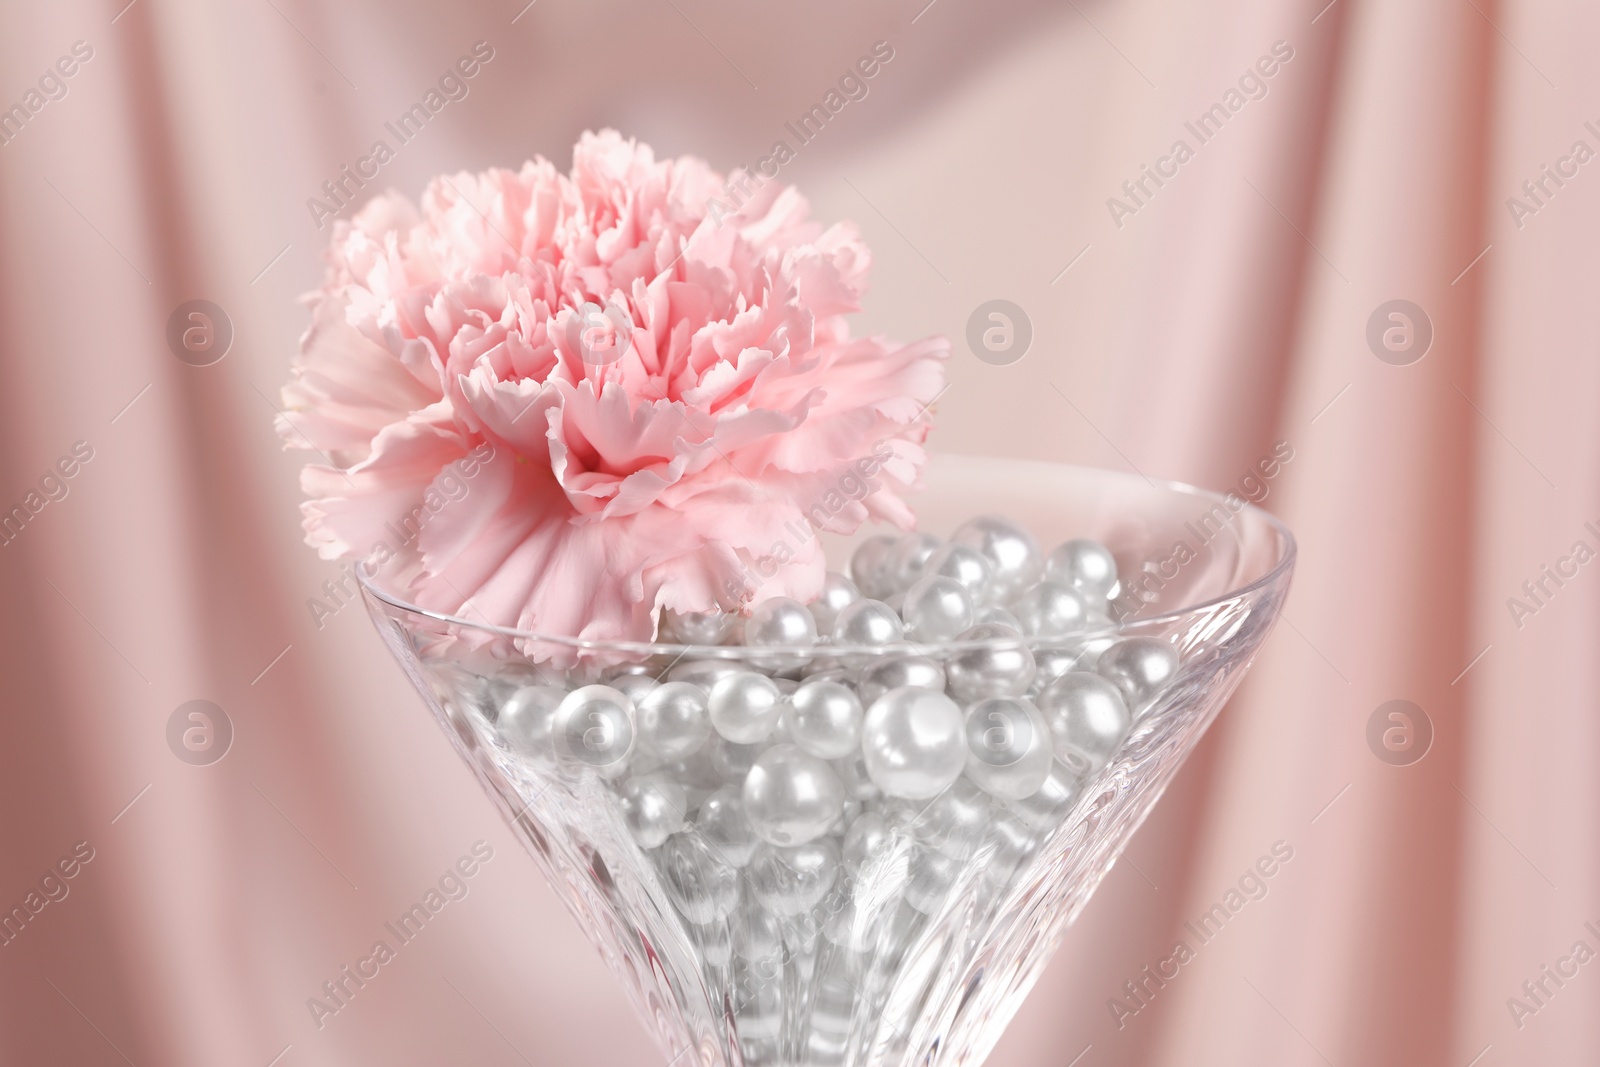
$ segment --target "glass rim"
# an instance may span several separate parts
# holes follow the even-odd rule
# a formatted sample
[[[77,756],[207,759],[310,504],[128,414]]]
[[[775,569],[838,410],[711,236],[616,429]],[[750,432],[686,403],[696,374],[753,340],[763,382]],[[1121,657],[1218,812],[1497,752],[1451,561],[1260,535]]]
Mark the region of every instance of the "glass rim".
[[[1210,597],[1150,615],[1127,618],[1057,636],[1028,636],[963,641],[921,642],[898,642],[882,645],[838,645],[821,643],[801,649],[769,648],[761,646],[684,644],[673,642],[600,640],[538,632],[476,621],[419,606],[380,588],[359,563],[352,569],[363,592],[382,603],[406,613],[437,622],[519,641],[552,645],[583,652],[606,652],[645,656],[742,660],[785,656],[864,657],[877,658],[892,655],[931,656],[978,649],[1051,646],[1120,634],[1178,620],[1249,596],[1281,580],[1292,569],[1297,557],[1297,542],[1284,521],[1250,500],[1234,510],[1227,495],[1172,479],[1154,479],[1121,471],[1041,460],[1025,460],[1030,463],[1129,481],[1139,480],[1156,489],[1163,489],[1227,507],[1235,518],[1247,514],[1263,524],[1277,537],[1279,557],[1263,574],[1245,584]],[[972,459],[991,458],[1004,463],[1005,457],[962,457]],[[1230,534],[1238,541],[1238,534],[1229,523]]]

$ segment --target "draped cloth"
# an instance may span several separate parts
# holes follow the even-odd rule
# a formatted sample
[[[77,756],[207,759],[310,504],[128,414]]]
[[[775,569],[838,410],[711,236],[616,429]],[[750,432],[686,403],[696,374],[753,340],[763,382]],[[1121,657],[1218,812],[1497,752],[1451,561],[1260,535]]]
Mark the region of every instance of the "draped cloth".
[[[1600,189],[1596,7],[1567,0],[1155,2],[753,5],[718,0],[315,4],[309,0],[67,0],[0,11],[0,507],[24,509],[1,545],[0,906],[43,902],[0,952],[0,1059],[13,1064],[657,1063],[661,1059],[585,940],[421,708],[338,571],[300,542],[296,456],[282,453],[271,423],[327,235],[328,189],[385,139],[393,150],[361,188],[418,192],[431,174],[548,156],[564,167],[579,130],[607,125],[728,169],[792,149],[782,166],[824,219],[856,218],[878,257],[861,329],[957,340],[932,449],[1088,463],[1251,494],[1288,521],[1302,549],[1293,596],[1255,669],[1071,932],[994,1054],[994,1064],[1582,1064],[1600,1043],[1600,948],[1596,611],[1600,587],[1594,281]],[[494,853],[454,902],[328,1015],[307,1008],[479,840]],[[1000,367],[966,348],[970,315],[989,299],[1014,301],[1032,324],[1029,350]],[[208,367],[175,358],[168,322],[193,299],[222,308],[232,344]],[[194,699],[222,708],[233,736],[220,762],[184,763],[168,723]],[[834,110],[827,94],[881,40],[894,56]],[[427,94],[481,40],[494,56],[433,110]],[[1421,760],[1397,759],[1381,740],[1390,727],[1432,734]],[[402,141],[388,129],[420,102],[429,115]],[[1260,461],[1286,448],[1293,456],[1264,478]],[[1397,699],[1411,718],[1369,723]]]

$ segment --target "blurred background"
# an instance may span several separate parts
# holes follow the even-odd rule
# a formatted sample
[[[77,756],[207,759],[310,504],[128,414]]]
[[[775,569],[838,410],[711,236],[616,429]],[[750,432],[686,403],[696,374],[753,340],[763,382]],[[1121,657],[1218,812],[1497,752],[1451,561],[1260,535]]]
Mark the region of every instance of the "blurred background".
[[[1228,490],[1286,446],[1293,458],[1250,493],[1289,522],[1302,546],[1294,595],[1260,662],[1075,927],[991,1060],[1009,1065],[1567,1065],[1600,1059],[1600,657],[1600,479],[1600,330],[1594,293],[1600,214],[1600,8],[1573,0],[1259,0],[747,4],[718,0],[389,0],[62,0],[0,9],[0,511],[24,508],[0,544],[0,911],[49,890],[34,919],[0,946],[0,1060],[8,1064],[660,1064],[659,1056],[585,940],[433,724],[357,604],[320,617],[308,607],[340,573],[300,542],[296,454],[282,453],[271,423],[329,230],[309,205],[478,43],[493,56],[367,183],[416,196],[433,173],[548,157],[565,169],[577,134],[604,125],[724,169],[752,165],[880,41],[893,56],[784,170],[824,219],[856,219],[877,256],[862,329],[956,342],[932,448],[1093,464]],[[494,851],[469,893],[320,1029],[305,1005],[398,911],[480,840]],[[1111,1002],[1277,843],[1293,850],[1268,888],[1137,1012]],[[186,762],[168,721],[194,699],[222,708],[226,758]],[[169,335],[202,300],[218,332],[201,360]],[[998,300],[1018,331],[996,348],[966,341]]]

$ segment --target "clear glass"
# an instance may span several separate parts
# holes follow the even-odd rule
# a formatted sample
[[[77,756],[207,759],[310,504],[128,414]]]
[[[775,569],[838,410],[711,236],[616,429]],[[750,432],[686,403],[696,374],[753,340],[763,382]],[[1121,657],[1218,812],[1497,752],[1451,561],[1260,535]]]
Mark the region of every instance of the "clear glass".
[[[1286,595],[1295,552],[1292,536],[1275,518],[1241,500],[1122,474],[1042,463],[944,456],[930,462],[923,491],[913,501],[921,529],[942,537],[975,514],[1003,514],[1027,527],[1044,548],[1085,536],[1111,547],[1122,579],[1111,616],[1065,638],[841,648],[828,645],[786,660],[745,647],[587,642],[497,628],[423,611],[367,582],[363,594],[378,628],[452,740],[620,980],[670,1062],[707,1065],[973,1065],[983,1061],[1073,921],[1253,660]],[[527,706],[600,683],[643,699],[658,677],[709,683],[732,667],[775,677],[783,690],[816,673],[858,687],[865,672],[895,656],[950,674],[988,655],[990,667],[1027,658],[1092,670],[1104,649],[1132,637],[1155,638],[1176,652],[1177,671],[1133,718],[1131,729],[1102,767],[1054,759],[1045,788],[1018,801],[976,787],[971,770],[931,799],[884,796],[856,754],[828,761],[845,792],[844,818],[807,845],[749,844],[748,823],[728,815],[752,759],[785,734],[745,747],[713,733],[689,755],[670,759],[635,742],[637,708],[615,722],[596,712],[531,722]],[[854,541],[884,531],[864,530],[853,539],[825,540],[832,569],[843,571]],[[1017,678],[1011,689],[1038,698],[1040,679]]]

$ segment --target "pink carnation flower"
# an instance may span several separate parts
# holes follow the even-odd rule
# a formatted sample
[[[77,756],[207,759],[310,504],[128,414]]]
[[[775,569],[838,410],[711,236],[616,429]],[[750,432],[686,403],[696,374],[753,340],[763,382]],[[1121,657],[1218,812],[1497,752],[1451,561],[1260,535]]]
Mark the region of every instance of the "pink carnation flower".
[[[907,345],[850,336],[844,315],[857,310],[871,256],[852,226],[809,222],[807,202],[791,188],[767,183],[736,209],[721,176],[693,157],[657,162],[650,149],[609,130],[581,137],[569,176],[541,158],[509,170],[437,178],[417,206],[393,192],[376,198],[336,230],[278,426],[288,446],[314,448],[325,460],[303,470],[305,530],[324,559],[357,558],[390,589],[429,609],[534,631],[596,639],[648,640],[655,636],[659,607],[682,611],[736,610],[773,595],[808,600],[820,591],[825,564],[813,527],[846,534],[871,517],[908,527],[912,515],[898,494],[914,484],[924,459],[925,412],[942,388],[946,341],[934,338]]]

